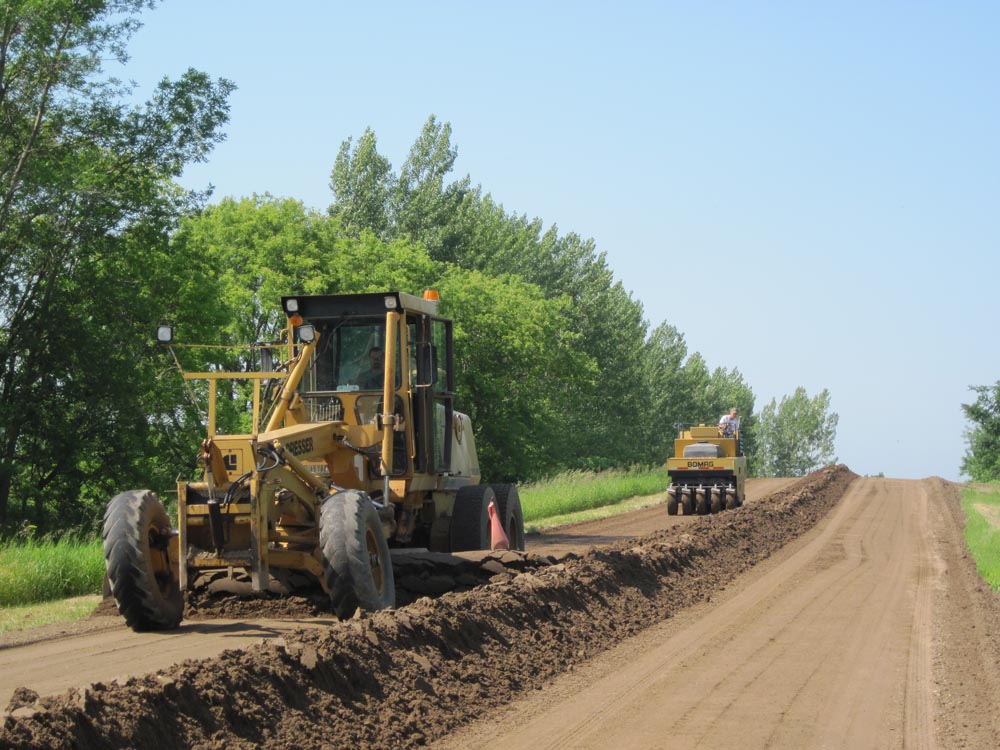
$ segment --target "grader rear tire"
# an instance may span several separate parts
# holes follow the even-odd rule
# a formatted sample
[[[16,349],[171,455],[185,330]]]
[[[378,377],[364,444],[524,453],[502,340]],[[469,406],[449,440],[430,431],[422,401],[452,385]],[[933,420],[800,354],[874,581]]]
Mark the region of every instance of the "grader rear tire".
[[[390,553],[378,514],[367,495],[357,490],[346,490],[332,496],[323,504],[320,520],[320,545],[323,561],[324,577],[335,614],[342,619],[350,618],[358,608],[368,611],[387,609],[395,607],[395,586]]]
[[[177,575],[176,561],[170,561],[168,541],[172,533],[171,523],[164,507],[156,495],[148,490],[133,490],[116,495],[109,504],[104,517],[103,546],[109,585],[119,611],[129,626],[136,631],[175,629],[183,619],[184,602]]]
[[[486,550],[490,549],[490,521],[488,511],[489,502],[497,497],[491,487],[482,485],[468,485],[459,489],[455,499],[452,515],[450,534],[451,552],[463,551]]]
[[[507,484],[492,485],[496,499],[499,516],[502,520],[504,529],[508,537],[510,550],[525,551],[525,538],[523,514],[518,491],[515,485]]]

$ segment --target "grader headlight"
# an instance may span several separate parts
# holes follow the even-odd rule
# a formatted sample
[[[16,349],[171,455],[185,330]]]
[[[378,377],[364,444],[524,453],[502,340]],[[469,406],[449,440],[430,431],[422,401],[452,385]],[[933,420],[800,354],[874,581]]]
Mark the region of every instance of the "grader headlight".
[[[312,343],[316,337],[316,331],[314,326],[310,324],[311,325],[302,325],[298,327],[298,335],[300,342],[307,344]]]
[[[156,335],[157,341],[162,344],[169,344],[173,338],[173,327],[168,325],[162,325],[157,328]]]

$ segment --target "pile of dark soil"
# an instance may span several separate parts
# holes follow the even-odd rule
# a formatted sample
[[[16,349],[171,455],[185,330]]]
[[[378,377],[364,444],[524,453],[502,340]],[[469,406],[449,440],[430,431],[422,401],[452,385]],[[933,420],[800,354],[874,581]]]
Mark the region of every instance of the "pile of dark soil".
[[[840,498],[855,475],[842,465],[822,470],[770,499],[551,565],[551,559],[526,565],[516,554],[496,558],[488,583],[430,598],[425,596],[400,609],[361,617],[320,630],[303,630],[281,642],[271,641],[253,650],[223,652],[218,658],[188,662],[124,684],[96,684],[55,697],[40,698],[25,689],[16,694],[0,732],[0,748],[195,748],[237,750],[253,748],[407,748],[427,746],[461,724],[498,709],[520,691],[534,688],[578,663],[724,587],[732,579],[814,525]]]

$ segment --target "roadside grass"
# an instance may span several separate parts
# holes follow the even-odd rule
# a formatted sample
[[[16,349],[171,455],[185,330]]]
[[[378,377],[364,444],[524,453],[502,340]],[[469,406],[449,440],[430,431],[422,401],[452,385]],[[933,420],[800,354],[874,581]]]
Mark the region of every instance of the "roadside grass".
[[[637,496],[614,504],[591,509],[569,513],[538,520],[526,525],[526,533],[537,533],[561,526],[602,519],[664,503],[667,497],[663,487],[657,494]]]
[[[994,589],[1000,591],[1000,482],[962,490],[962,506],[966,513],[967,521],[965,531],[965,540],[976,561],[980,576]]]
[[[64,538],[58,541],[43,539],[11,540],[0,542],[0,606],[6,608],[100,593],[104,576],[104,560],[100,541],[77,538]]]
[[[566,472],[544,480],[519,487],[519,491],[525,522],[529,527],[550,526],[608,516],[634,509],[634,507],[621,507],[622,501],[637,497],[646,498],[651,495],[664,492],[669,482],[665,468],[651,469],[612,470],[598,473],[578,471]],[[587,517],[575,515],[598,508],[609,509],[601,514]]]
[[[101,602],[102,598],[100,594],[89,594],[89,595],[51,601],[0,608],[0,634],[13,631],[39,627],[50,624],[71,622],[89,617]]]

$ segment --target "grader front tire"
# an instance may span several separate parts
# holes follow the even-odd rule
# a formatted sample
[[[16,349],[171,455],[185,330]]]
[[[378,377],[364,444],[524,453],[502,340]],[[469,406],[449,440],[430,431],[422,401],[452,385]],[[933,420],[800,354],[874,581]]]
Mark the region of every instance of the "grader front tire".
[[[365,493],[354,490],[347,490],[331,496],[323,505],[320,521],[320,538],[324,575],[334,612],[341,620],[351,617],[358,608],[368,611],[390,609],[395,606],[395,590],[391,557],[378,514]]]
[[[134,490],[119,494],[111,500],[104,516],[103,547],[109,584],[118,608],[128,625],[135,631],[175,629],[183,619],[184,603],[177,576],[177,562],[170,560],[168,542],[172,534],[171,523],[164,507],[156,495],[148,490]]]

